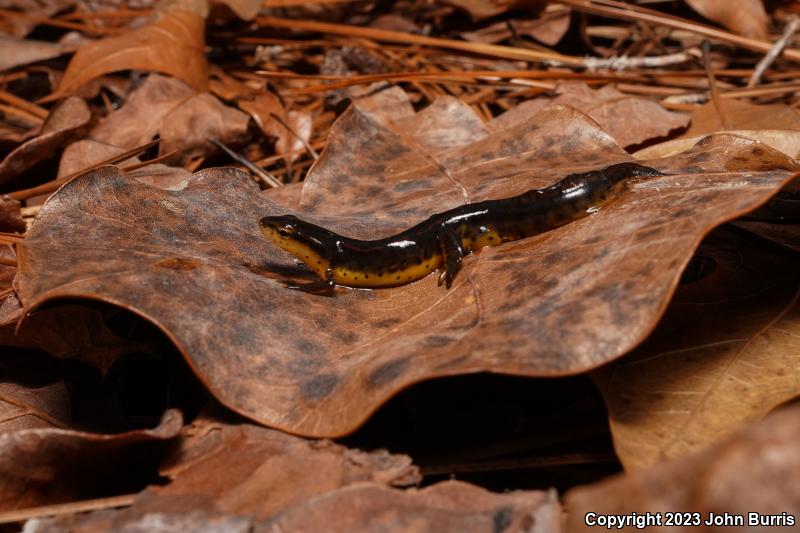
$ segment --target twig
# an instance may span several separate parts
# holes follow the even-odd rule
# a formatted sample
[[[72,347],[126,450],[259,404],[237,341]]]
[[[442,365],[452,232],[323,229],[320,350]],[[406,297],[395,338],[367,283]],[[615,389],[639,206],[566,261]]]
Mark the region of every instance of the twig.
[[[173,150],[169,152],[149,160],[144,161],[137,163],[132,164],[122,168],[123,171],[127,172],[131,172],[147,166],[158,163],[167,159],[178,153],[178,150]]]
[[[762,96],[770,96],[778,94],[785,94],[800,91],[800,84],[783,84],[763,85],[751,88],[740,88],[730,89],[720,93],[720,98],[746,98]],[[677,95],[667,97],[663,102],[675,104],[676,103],[701,103],[708,100],[708,92],[698,93],[694,92]]]
[[[243,165],[257,176],[264,183],[272,187],[278,187],[283,186],[281,182],[266,170],[260,167],[245,157],[235,152],[219,141],[213,139],[209,141],[219,148],[230,157]]]
[[[21,242],[24,240],[24,237],[17,234],[4,232],[0,232],[0,243],[10,244],[9,245]]]
[[[704,40],[701,47],[702,48],[704,64],[708,81],[710,98],[716,110],[724,129],[729,130],[733,129],[732,124],[722,104],[720,92],[717,86],[715,77],[711,68],[710,47],[710,41]]]
[[[11,18],[17,18],[31,21],[38,24],[51,26],[93,34],[102,35],[119,34],[121,30],[109,28],[104,28],[65,21],[6,9],[0,9],[0,16]]]
[[[29,114],[41,119],[46,119],[49,113],[48,110],[4,90],[0,90],[0,100],[23,110]]]
[[[17,262],[16,260],[12,258],[0,257],[0,265],[13,266],[17,266]]]
[[[773,47],[772,43],[765,41],[741,36],[715,28],[645,8],[632,3],[625,3],[614,0],[559,0],[559,3],[567,5],[581,12],[624,20],[647,22],[697,34],[713,40],[725,42],[750,50],[766,53]],[[794,61],[800,61],[800,50],[792,49],[785,49],[784,58]]]
[[[800,27],[800,18],[796,15],[792,15],[789,20],[780,39],[778,39],[768,53],[758,63],[748,82],[747,87],[752,87],[759,83],[760,79],[769,66],[777,59],[789,43],[794,35]]]
[[[675,65],[685,63],[700,58],[702,53],[695,48],[682,52],[660,56],[628,57],[620,57],[602,58],[588,57],[584,59],[586,69],[590,71],[605,69],[617,71],[640,68],[654,68]]]
[[[274,112],[270,112],[270,116],[276,120],[304,145],[304,147],[308,152],[315,160],[319,158],[319,155],[313,147],[293,128],[282,118]]]
[[[63,178],[51,181],[35,187],[12,192],[8,195],[17,200],[24,200],[39,195],[53,192],[63,185],[76,178],[107,165],[114,164],[125,160],[147,150],[161,142],[159,139],[130,150],[82,170],[71,174]]]
[[[33,518],[38,518],[56,516],[105,509],[124,507],[130,506],[135,499],[136,494],[128,494],[124,495],[65,503],[0,512],[0,524],[4,524],[20,522]]]
[[[581,65],[582,58],[564,55],[553,52],[538,51],[505,46],[431,37],[401,32],[373,28],[331,23],[264,16],[256,18],[256,23],[261,26],[335,34],[351,37],[361,37],[381,41],[429,46],[491,56],[532,62],[545,61],[560,61],[566,64]]]

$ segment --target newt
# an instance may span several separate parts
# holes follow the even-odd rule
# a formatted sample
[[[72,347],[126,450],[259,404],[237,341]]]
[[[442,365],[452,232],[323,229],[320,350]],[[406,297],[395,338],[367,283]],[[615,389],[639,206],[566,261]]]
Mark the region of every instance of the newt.
[[[438,283],[450,288],[465,256],[482,248],[537,235],[595,213],[618,198],[632,179],[665,175],[659,170],[633,163],[620,163],[589,172],[571,174],[545,188],[530,190],[514,197],[470,203],[433,215],[426,220],[393,236],[374,240],[361,240],[346,237],[292,215],[268,216],[260,220],[260,230],[268,240],[296,257],[314,271],[321,279],[317,282],[291,288],[312,291],[342,286],[361,288],[378,288],[402,285],[421,279],[438,270]]]

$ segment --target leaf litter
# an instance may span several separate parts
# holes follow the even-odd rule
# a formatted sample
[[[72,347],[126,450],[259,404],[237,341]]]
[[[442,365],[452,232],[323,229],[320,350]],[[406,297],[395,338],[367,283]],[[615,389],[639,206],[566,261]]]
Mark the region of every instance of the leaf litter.
[[[18,49],[0,82],[0,142],[7,151],[0,231],[19,232],[0,235],[0,343],[0,430],[7,510],[0,522],[31,518],[25,530],[208,529],[273,531],[310,529],[391,530],[558,531],[562,513],[553,490],[495,494],[458,481],[409,490],[419,479],[409,457],[310,440],[239,421],[194,419],[206,396],[191,397],[167,341],[174,342],[210,393],[233,410],[261,423],[310,437],[348,434],[384,402],[420,379],[485,371],[543,377],[593,372],[608,401],[615,450],[631,475],[567,493],[571,530],[585,490],[594,509],[613,501],[658,508],[660,495],[636,482],[671,488],[672,506],[723,511],[749,508],[744,499],[757,494],[765,511],[790,508],[791,457],[772,453],[792,441],[791,431],[777,431],[769,449],[780,466],[771,471],[756,427],[725,437],[793,396],[793,248],[797,244],[796,185],[780,188],[797,167],[796,101],[790,81],[796,49],[772,50],[753,72],[749,57],[731,55],[732,46],[767,53],[785,21],[784,44],[794,23],[780,6],[766,17],[760,2],[691,1],[690,6],[732,33],[639,6],[574,1],[533,12],[514,3],[395,4],[384,14],[344,3],[289,5],[275,9],[246,1],[227,4],[249,27],[204,2],[120,6],[15,0],[5,5],[0,25]],[[607,210],[555,232],[471,255],[451,292],[423,282],[387,291],[338,291],[330,298],[285,292],[279,280],[308,276],[287,256],[270,248],[251,228],[262,215],[289,211],[352,236],[386,235],[459,203],[516,194],[572,173],[632,159],[623,148],[669,175],[637,185]],[[589,473],[601,454],[538,456],[480,461],[508,445],[479,444],[459,467],[446,452],[426,472],[546,464],[577,465]],[[260,192],[249,176],[213,166],[229,163],[210,141],[219,141],[272,172],[284,186]],[[78,297],[110,302],[151,320],[167,337],[141,335],[142,320],[102,311]],[[63,181],[130,150],[130,159],[79,177],[41,204]],[[779,487],[775,493],[741,485],[747,470],[736,457],[749,459],[758,485]],[[712,47],[697,71],[699,34],[730,47]],[[734,223],[741,232],[716,231],[691,255],[711,228],[746,213]],[[558,442],[576,429],[553,432],[544,425],[536,442]],[[159,472],[170,484],[127,495],[155,482]],[[716,467],[700,481],[686,473]],[[435,37],[443,30],[472,42]],[[129,510],[73,513],[124,505]],[[60,56],[78,51],[65,69]],[[35,518],[68,512],[64,519]]]

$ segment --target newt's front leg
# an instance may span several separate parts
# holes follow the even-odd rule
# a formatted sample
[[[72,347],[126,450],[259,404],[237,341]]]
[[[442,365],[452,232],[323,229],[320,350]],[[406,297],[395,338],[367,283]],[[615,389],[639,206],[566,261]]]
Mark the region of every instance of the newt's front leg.
[[[333,269],[329,268],[325,272],[325,278],[312,282],[303,284],[299,284],[287,281],[282,282],[286,287],[295,290],[311,293],[315,293],[331,291],[335,288],[335,281]]]
[[[456,274],[459,271],[464,253],[460,237],[452,230],[444,226],[438,233],[437,238],[443,258],[443,262],[438,280],[438,286],[445,282],[446,288],[449,289]]]

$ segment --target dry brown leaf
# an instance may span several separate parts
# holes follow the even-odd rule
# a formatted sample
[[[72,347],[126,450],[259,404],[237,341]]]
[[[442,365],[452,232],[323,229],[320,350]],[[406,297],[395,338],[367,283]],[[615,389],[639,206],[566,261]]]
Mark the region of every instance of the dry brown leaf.
[[[146,143],[158,136],[163,140],[160,146],[161,154],[178,150],[180,159],[184,161],[199,155],[204,155],[217,149],[207,142],[213,138],[227,145],[236,145],[246,138],[249,118],[246,114],[224,105],[215,97],[206,93],[197,93],[178,80],[154,74],[148,77],[146,81],[132,93],[122,108],[109,114],[90,133],[91,139],[126,149],[131,149]]]
[[[800,112],[785,104],[762,104],[758,105],[736,99],[721,99],[721,105],[731,130],[800,130]],[[726,130],[720,117],[718,109],[713,102],[709,102],[692,112],[691,125],[684,136],[691,137]]]
[[[49,17],[60,11],[68,9],[71,6],[75,5],[75,0],[4,0],[1,6],[5,9],[20,11],[33,16],[32,18],[14,17],[0,17],[0,32],[19,38],[23,37],[32,31],[39,24],[34,17]]]
[[[321,531],[339,532],[454,533],[559,533],[562,529],[562,512],[555,492],[536,491],[521,491],[496,494],[460,481],[447,481],[417,490],[395,490],[376,484],[360,483],[310,499],[285,511],[274,519],[255,526],[254,533],[308,532]]]
[[[59,94],[69,94],[77,90],[86,83],[105,74],[121,70],[141,70],[165,73],[182,80],[197,91],[205,91],[208,87],[208,67],[204,50],[205,43],[204,38],[205,20],[195,12],[181,9],[173,9],[162,13],[153,23],[119,36],[108,37],[86,45],[78,50],[70,62],[58,89]]]
[[[228,514],[249,515],[259,519],[266,519],[293,505],[299,504],[311,497],[329,492],[354,483],[367,481],[387,486],[408,486],[419,482],[422,477],[406,455],[394,455],[382,450],[370,452],[349,449],[329,441],[311,441],[266,428],[246,424],[233,425],[202,418],[189,427],[179,449],[165,459],[160,473],[172,481],[164,487],[151,487],[139,496],[131,511],[132,515],[146,514],[170,501],[179,502],[186,510],[207,509]]]
[[[228,6],[239,18],[249,21],[255,18],[263,4],[263,0],[212,0],[212,3],[217,3]]]
[[[800,286],[800,262],[790,254],[770,245],[730,230],[713,232],[700,247],[686,274],[704,276],[680,286],[659,325],[643,345],[628,356],[596,373],[597,382],[607,402],[615,448],[622,463],[628,468],[639,468],[705,448],[747,423],[759,419],[778,405],[800,394],[799,368],[795,361],[800,347],[800,307],[797,303]]]
[[[55,428],[64,427],[69,419],[71,405],[65,384],[53,361],[34,352],[15,352],[9,345],[4,331],[0,336],[4,341],[3,355],[0,359],[0,435],[17,431],[38,428]]]
[[[308,113],[293,111],[287,112],[276,95],[270,92],[260,92],[249,97],[237,100],[237,105],[244,111],[250,114],[264,134],[277,140],[274,152],[278,155],[292,151],[302,149],[309,140],[311,135],[312,120]],[[290,127],[291,131],[277,119],[280,119]]]
[[[527,36],[537,40],[549,46],[554,46],[563,38],[569,28],[571,20],[571,11],[568,7],[552,4],[545,10],[538,19],[514,19],[498,22],[477,30],[460,33],[465,40],[494,44],[518,36]]]
[[[115,465],[125,464],[126,468],[145,467],[151,459],[148,451],[156,443],[174,438],[181,430],[182,418],[178,411],[171,410],[165,414],[159,426],[153,429],[139,430],[113,435],[104,435],[52,428],[25,429],[0,433],[0,510],[8,510],[66,502],[106,495],[109,484],[120,487],[120,468]]]
[[[77,305],[64,305],[27,316],[16,334],[30,345],[35,346],[57,358],[66,359],[77,359],[99,369],[104,375],[117,359],[127,354],[140,354],[153,352],[153,344],[147,341],[135,341],[121,337],[108,328],[102,312],[94,309]]]
[[[700,530],[714,532],[790,531],[797,528],[796,510],[800,505],[800,486],[796,481],[800,475],[800,452],[797,443],[800,438],[800,407],[795,405],[770,415],[767,419],[732,436],[703,453],[665,462],[648,469],[614,477],[594,484],[573,489],[566,494],[567,531],[596,531],[601,528],[585,526],[586,513],[600,515],[651,514],[684,512],[700,512],[704,521],[712,513],[720,517],[726,513],[744,516],[744,527],[724,526],[701,528],[690,526],[666,528],[657,526],[636,530],[649,531],[694,532]],[[768,527],[757,528],[748,524],[748,512],[779,517]],[[787,514],[794,514],[793,525],[784,521]]]
[[[797,253],[800,252],[800,225],[795,221],[784,223],[773,223],[755,220],[743,220],[733,223],[738,227],[757,235],[769,241],[784,247]]]
[[[0,35],[0,72],[19,66],[57,57],[65,52],[60,44],[51,42],[19,39],[8,36]]]
[[[16,232],[23,233],[26,229],[26,225],[21,215],[21,203],[7,195],[2,195],[0,198],[0,232]],[[1,288],[3,283],[0,283]]]
[[[79,172],[108,160],[125,152],[126,150],[122,148],[90,139],[83,139],[72,143],[65,148],[60,159],[58,169],[57,180]],[[139,157],[132,157],[118,163],[119,167],[140,163]]]
[[[217,512],[211,504],[198,508],[185,499],[167,498],[161,502],[151,498],[148,510],[137,502],[131,510],[96,512],[86,515],[28,522],[25,529],[31,533],[66,530],[77,533],[96,533],[108,531],[146,531],[154,533],[165,533],[177,531],[220,531],[241,533],[316,532],[344,533],[359,532],[390,533],[470,533],[475,532],[498,533],[560,533],[564,517],[554,492],[522,491],[498,494],[458,481],[447,481],[419,490],[396,490],[377,483],[356,482],[337,490],[302,500],[279,513],[272,519],[260,522],[252,516]]]
[[[541,6],[542,2],[535,0],[446,0],[444,3],[452,5],[464,10],[475,20],[479,20],[495,16],[513,9],[530,9],[536,7]]]
[[[263,197],[248,177],[230,169],[209,169],[195,174],[184,191],[162,191],[140,185],[111,167],[95,172],[64,186],[42,209],[20,250],[19,287],[22,301],[29,310],[57,297],[90,297],[121,305],[151,320],[171,337],[212,393],[226,406],[266,424],[305,435],[328,436],[349,433],[394,392],[423,379],[485,370],[523,375],[561,375],[581,372],[621,356],[647,336],[663,311],[696,245],[711,228],[760,206],[783,185],[796,163],[778,151],[741,137],[723,135],[707,138],[689,152],[649,163],[672,175],[645,181],[607,210],[544,235],[488,249],[467,258],[452,290],[437,289],[435,276],[395,289],[368,291],[340,289],[330,298],[285,289],[278,281],[294,268],[294,259],[264,242],[255,222],[262,216],[287,212]],[[376,237],[404,229],[438,211],[487,198],[501,198],[546,185],[570,173],[630,159],[592,119],[564,106],[539,113],[535,124],[524,121],[472,143],[444,149],[448,139],[430,135],[431,149],[410,145],[379,118],[356,105],[335,123],[327,148],[306,179],[299,204],[302,216],[353,237]],[[431,117],[424,117],[419,129],[424,132]],[[413,135],[414,125],[406,122],[407,136]],[[459,121],[442,115],[442,123]]]
[[[688,5],[705,17],[739,34],[756,39],[767,40],[767,30],[768,18],[764,8],[762,0],[685,0]]]
[[[59,164],[58,179],[86,169],[123,153],[125,149],[90,139],[84,139],[71,144],[65,149]],[[186,186],[190,172],[182,167],[174,167],[161,164],[151,164],[129,172],[128,176],[153,186],[165,189],[178,190]],[[121,168],[142,163],[137,156],[116,164]]]
[[[16,274],[16,267],[12,265],[0,264],[0,290],[10,288],[13,280]],[[16,260],[16,255],[13,246],[4,244],[0,246],[0,257],[11,260]],[[4,324],[1,321],[0,324]]]
[[[91,113],[87,105],[82,99],[75,97],[69,97],[51,110],[38,135],[21,145],[6,156],[0,163],[0,184],[18,176],[36,164],[51,157],[59,149],[81,135],[91,119]]]
[[[758,141],[784,153],[794,159],[800,158],[800,130],[796,129],[777,130],[771,129],[761,129],[759,130],[736,130],[723,132]],[[671,140],[656,144],[635,152],[633,156],[639,159],[652,159],[671,156],[690,149],[706,135],[704,134]]]
[[[571,106],[590,116],[619,144],[624,147],[638,144],[651,139],[665,136],[674,130],[686,127],[689,123],[689,117],[684,114],[666,110],[654,101],[621,93],[612,86],[607,85],[595,91],[582,83],[558,85],[557,90],[560,94],[554,100],[542,97],[525,102],[510,112],[502,115],[493,121],[497,127],[504,128],[525,121],[534,121],[539,113],[550,105],[566,105]]]
[[[73,531],[116,531],[151,522],[147,517],[164,516],[166,521],[178,520],[178,514],[189,520],[191,530],[226,518],[246,517],[249,525],[271,518],[296,505],[302,506],[309,499],[355,484],[369,483],[370,487],[403,487],[417,483],[422,479],[408,456],[392,454],[382,450],[367,452],[347,448],[329,441],[311,441],[266,428],[245,424],[233,424],[202,417],[186,428],[180,445],[173,448],[162,463],[161,474],[171,482],[163,486],[152,486],[139,494],[130,508],[112,513],[98,513],[59,524]]]

